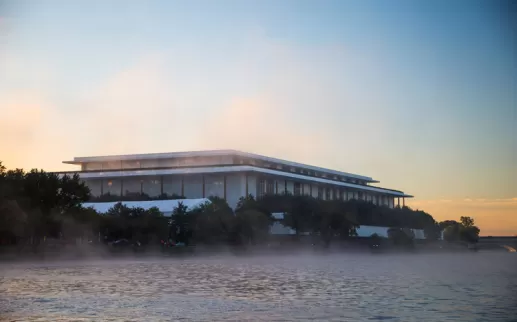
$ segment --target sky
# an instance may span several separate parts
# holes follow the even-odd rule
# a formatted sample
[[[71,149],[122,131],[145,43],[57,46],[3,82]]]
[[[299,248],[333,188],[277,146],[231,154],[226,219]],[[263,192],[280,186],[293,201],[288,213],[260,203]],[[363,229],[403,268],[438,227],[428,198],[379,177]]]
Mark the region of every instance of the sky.
[[[42,168],[49,171],[74,170],[60,162],[78,156],[213,149],[236,149],[370,176],[380,181],[379,186],[398,189],[415,196],[407,205],[431,213],[438,221],[472,215],[484,235],[517,235],[517,6],[509,1],[448,0],[426,1],[326,1],[322,0],[202,1],[12,1],[0,1],[0,160],[9,168]]]

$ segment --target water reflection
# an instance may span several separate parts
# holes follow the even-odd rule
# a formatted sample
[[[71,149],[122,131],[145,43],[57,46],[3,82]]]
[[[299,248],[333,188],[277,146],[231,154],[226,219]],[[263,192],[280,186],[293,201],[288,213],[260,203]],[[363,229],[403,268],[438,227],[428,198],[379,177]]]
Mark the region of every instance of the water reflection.
[[[517,256],[513,253],[478,253],[474,254],[428,255],[356,255],[265,257],[246,258],[232,257],[205,259],[161,259],[141,261],[132,260],[58,263],[26,265],[1,265],[2,277],[0,281],[0,310],[7,319],[24,321],[84,321],[95,320],[118,321],[140,321],[187,320],[206,321],[231,320],[298,321],[302,320],[343,321],[395,320],[401,321],[510,321],[514,317],[517,289]]]

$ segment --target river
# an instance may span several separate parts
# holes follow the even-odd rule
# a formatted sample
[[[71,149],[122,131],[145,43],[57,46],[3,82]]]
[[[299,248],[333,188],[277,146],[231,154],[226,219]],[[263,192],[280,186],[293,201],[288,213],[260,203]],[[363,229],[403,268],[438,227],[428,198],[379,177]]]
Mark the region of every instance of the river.
[[[402,254],[398,255],[368,254],[306,255],[241,257],[229,256],[184,259],[172,258],[74,261],[43,263],[1,263],[0,296],[0,315],[4,320],[17,321],[169,321],[173,320],[196,321],[301,321],[305,320],[326,321],[371,321],[380,320],[403,321],[517,321],[517,253],[479,252],[455,254]]]

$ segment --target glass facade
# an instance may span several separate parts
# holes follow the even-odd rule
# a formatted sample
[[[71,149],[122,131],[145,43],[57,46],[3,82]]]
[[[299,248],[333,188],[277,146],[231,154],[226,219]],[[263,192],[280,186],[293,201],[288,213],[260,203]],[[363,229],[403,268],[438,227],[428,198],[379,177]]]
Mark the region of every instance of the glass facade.
[[[368,182],[362,179],[333,173],[328,171],[300,167],[295,164],[291,165],[272,161],[266,161],[256,158],[244,158],[228,155],[226,156],[192,157],[184,157],[157,159],[127,160],[82,163],[81,168],[85,171],[101,171],[161,168],[218,166],[227,165],[249,165],[297,174],[296,178],[287,179],[280,175],[268,174],[258,175],[254,172],[248,172],[249,180],[245,190],[259,197],[269,194],[282,194],[286,192],[295,196],[305,195],[326,200],[349,200],[356,199],[371,202],[376,205],[394,207],[394,198],[388,190],[386,195],[381,192],[371,191],[357,187],[341,187],[337,185],[344,182],[367,186]],[[155,198],[162,194],[184,196],[188,198],[198,198],[214,196],[225,198],[225,174],[200,174],[141,176],[142,172],[138,171],[134,177],[91,179],[87,180],[92,196],[99,196],[103,194],[120,195],[128,196],[143,193]],[[332,180],[338,184],[314,182],[314,177]],[[244,187],[244,174],[238,173],[242,180],[240,184]],[[313,177],[304,179],[298,175]],[[153,174],[161,172],[148,171]],[[102,176],[109,175],[105,172]]]
[[[103,194],[108,194],[113,195],[120,196],[122,188],[122,181],[119,179],[114,178],[112,179],[107,179],[103,181]]]
[[[142,186],[142,193],[149,195],[151,197],[156,197],[160,195],[161,195],[162,186],[161,183],[161,177],[157,176],[151,176],[147,177],[144,177],[141,182]]]
[[[217,197],[224,198],[224,176],[222,175],[205,175],[205,197],[215,196]]]
[[[126,196],[133,196],[141,194],[142,190],[142,181],[143,181],[145,177],[131,177],[129,178],[124,178],[123,181],[123,195]]]
[[[182,176],[168,175],[164,175],[166,176],[162,176],[163,188],[163,193],[168,195],[171,196],[173,195],[180,196],[183,194],[182,189]]]

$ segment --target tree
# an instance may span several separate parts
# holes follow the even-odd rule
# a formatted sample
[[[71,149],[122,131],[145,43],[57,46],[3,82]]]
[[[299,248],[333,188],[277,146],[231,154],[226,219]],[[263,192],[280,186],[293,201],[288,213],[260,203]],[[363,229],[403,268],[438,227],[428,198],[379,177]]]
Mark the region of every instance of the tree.
[[[266,196],[259,201],[262,209],[270,213],[279,212],[284,214],[284,219],[282,220],[282,224],[294,230],[297,237],[302,233],[307,232],[312,232],[313,217],[314,217],[318,207],[318,203],[315,198],[308,196],[294,196],[286,194],[281,195],[270,195]]]
[[[237,234],[239,235],[241,240],[248,244],[255,244],[261,242],[265,242],[269,233],[269,229],[272,222],[271,216],[261,211],[255,209],[247,208],[236,212],[236,219],[235,217]]]
[[[452,220],[445,220],[447,221],[443,221],[438,224],[440,228],[440,229],[444,230],[446,228],[450,226],[455,226],[460,224],[456,221]]]
[[[448,242],[454,242],[459,240],[459,232],[460,224],[452,224],[454,225],[449,225],[444,228],[443,233],[443,239]]]
[[[235,227],[238,238],[246,244],[254,244],[260,241],[264,242],[268,235],[270,226],[273,221],[271,214],[264,206],[257,202],[252,195],[248,195],[239,199],[235,212]]]
[[[388,230],[388,238],[392,241],[394,245],[403,246],[412,246],[414,241],[414,232],[410,229],[404,229],[393,227]]]
[[[465,216],[461,216],[460,219],[460,223],[466,228],[473,227],[474,225],[474,219],[470,217]]]
[[[449,242],[455,242],[460,241],[468,243],[475,243],[478,241],[480,232],[479,228],[474,225],[475,224],[474,219],[470,217],[465,217],[460,217],[460,222],[453,221],[451,220],[442,222],[438,225],[443,228],[443,235],[445,240]]]
[[[462,216],[460,219],[461,223],[461,226],[459,230],[460,239],[468,243],[477,243],[479,238],[480,229],[474,225],[474,219],[470,217],[466,217]]]
[[[314,218],[316,222],[319,222],[319,225],[315,225],[313,232],[320,235],[324,243],[324,247],[329,247],[332,240],[336,237],[338,237],[343,240],[355,235],[356,235],[356,228],[359,226],[356,217],[350,210],[344,202],[337,200],[332,201],[321,201],[320,204],[319,209]]]
[[[192,227],[192,238],[195,242],[210,245],[220,244],[224,242],[228,243],[230,241],[235,224],[235,219],[231,208],[224,199],[216,197],[209,197],[210,201],[195,208],[189,212],[189,217],[190,227]]]
[[[434,224],[430,224],[425,226],[424,229],[424,234],[426,239],[429,240],[435,240],[435,241],[441,238],[441,230],[438,224],[435,222]]]
[[[176,207],[173,210],[169,224],[169,239],[173,239],[177,243],[183,243],[188,245],[191,234],[191,230],[189,224],[188,211],[188,207],[181,202],[180,201]]]
[[[25,212],[20,208],[16,201],[10,200],[0,201],[0,244],[14,244],[19,239],[24,237],[27,221],[27,216]]]

